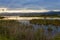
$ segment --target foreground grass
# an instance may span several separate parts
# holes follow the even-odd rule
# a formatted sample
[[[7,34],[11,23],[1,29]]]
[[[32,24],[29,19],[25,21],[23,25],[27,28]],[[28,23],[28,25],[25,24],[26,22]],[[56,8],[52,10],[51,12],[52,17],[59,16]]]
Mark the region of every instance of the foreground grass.
[[[32,38],[33,32],[33,27],[31,25],[29,26],[24,25],[19,23],[18,21],[12,20],[0,20],[0,40],[30,40]],[[31,33],[32,33],[32,34],[31,35]],[[29,35],[29,36],[28,37],[28,35]]]
[[[55,39],[57,36],[55,38],[51,38],[49,39],[48,36],[47,38],[45,34],[44,36],[44,29],[42,28],[41,30],[40,28],[35,31],[34,32],[34,27],[31,25],[24,25],[18,22],[19,21],[11,20],[0,20],[0,40],[53,40],[54,39],[55,40]],[[53,30],[49,30],[49,34],[51,31]],[[57,38],[57,40],[58,40],[58,39]]]

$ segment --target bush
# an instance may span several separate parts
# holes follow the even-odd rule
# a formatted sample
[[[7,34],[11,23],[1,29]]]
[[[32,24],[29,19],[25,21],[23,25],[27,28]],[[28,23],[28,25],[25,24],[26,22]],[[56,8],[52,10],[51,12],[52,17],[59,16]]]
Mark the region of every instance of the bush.
[[[0,19],[6,18],[4,17],[0,17]]]

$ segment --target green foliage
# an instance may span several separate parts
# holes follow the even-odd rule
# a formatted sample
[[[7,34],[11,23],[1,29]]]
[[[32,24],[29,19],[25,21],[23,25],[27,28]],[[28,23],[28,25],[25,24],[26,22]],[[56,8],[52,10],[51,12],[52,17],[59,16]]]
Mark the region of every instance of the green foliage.
[[[10,40],[6,38],[7,37],[1,36],[0,35],[0,40]]]

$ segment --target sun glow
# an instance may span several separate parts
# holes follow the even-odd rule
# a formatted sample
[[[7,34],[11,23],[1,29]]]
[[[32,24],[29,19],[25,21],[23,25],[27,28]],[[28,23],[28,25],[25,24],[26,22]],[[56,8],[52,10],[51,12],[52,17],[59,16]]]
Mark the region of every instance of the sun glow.
[[[6,13],[4,12],[9,13],[27,13],[38,12],[49,12],[50,10],[43,9],[39,10],[35,10],[27,9],[18,9],[17,7],[17,10],[15,9],[16,10],[12,9],[9,10],[9,8],[0,8],[0,13]],[[52,10],[55,11],[60,11],[60,10]]]

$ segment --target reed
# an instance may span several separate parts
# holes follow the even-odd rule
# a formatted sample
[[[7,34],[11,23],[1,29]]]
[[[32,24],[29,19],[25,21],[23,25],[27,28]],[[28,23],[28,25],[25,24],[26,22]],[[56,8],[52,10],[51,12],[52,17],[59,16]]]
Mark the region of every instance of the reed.
[[[51,25],[60,26],[60,20],[50,20],[44,19],[46,20],[40,19],[34,19],[29,21],[31,22],[30,23],[34,24],[38,24],[42,25],[40,24],[47,25]]]

